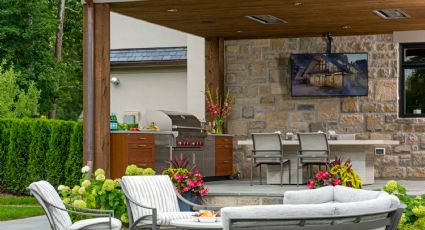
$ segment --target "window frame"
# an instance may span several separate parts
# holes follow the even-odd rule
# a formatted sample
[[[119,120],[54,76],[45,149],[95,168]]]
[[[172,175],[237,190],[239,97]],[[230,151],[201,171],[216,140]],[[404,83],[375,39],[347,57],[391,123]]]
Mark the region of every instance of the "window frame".
[[[405,69],[415,69],[421,68],[425,69],[425,61],[421,62],[405,62],[405,57],[404,53],[405,49],[412,48],[424,48],[425,50],[425,42],[418,42],[416,43],[400,43],[399,46],[399,102],[399,117],[402,118],[425,118],[425,112],[424,110],[421,114],[405,113]]]

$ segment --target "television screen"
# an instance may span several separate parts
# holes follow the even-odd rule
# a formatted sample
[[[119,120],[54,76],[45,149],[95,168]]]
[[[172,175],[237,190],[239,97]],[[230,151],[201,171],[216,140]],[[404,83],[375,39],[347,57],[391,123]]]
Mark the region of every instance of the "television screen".
[[[291,92],[292,96],[368,96],[368,53],[311,53],[309,54],[291,54]]]

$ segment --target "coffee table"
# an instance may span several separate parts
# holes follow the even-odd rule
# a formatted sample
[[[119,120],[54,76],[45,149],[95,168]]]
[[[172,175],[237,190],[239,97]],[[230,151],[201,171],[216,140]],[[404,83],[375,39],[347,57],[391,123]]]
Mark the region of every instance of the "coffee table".
[[[172,220],[170,223],[170,225],[174,226],[180,229],[223,229],[223,226],[221,221],[214,222],[210,223],[202,222],[198,222],[192,219],[184,219],[180,220]]]

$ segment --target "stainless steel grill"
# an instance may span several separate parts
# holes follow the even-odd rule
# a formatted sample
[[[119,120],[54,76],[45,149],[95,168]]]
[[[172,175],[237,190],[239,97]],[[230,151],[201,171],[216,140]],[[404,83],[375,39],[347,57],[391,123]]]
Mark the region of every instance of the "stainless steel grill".
[[[170,136],[160,135],[156,135],[155,140],[155,170],[159,172],[170,166],[165,161],[176,158],[190,158],[194,164],[196,164],[201,172],[204,176],[213,176],[215,172],[215,165],[210,163],[215,161],[214,152],[214,143],[212,138],[207,138],[207,132],[202,128],[201,123],[194,115],[180,112],[159,110],[155,111],[148,111],[145,115],[145,124],[148,125],[154,123],[159,126],[161,131],[171,131],[177,134],[170,139]]]

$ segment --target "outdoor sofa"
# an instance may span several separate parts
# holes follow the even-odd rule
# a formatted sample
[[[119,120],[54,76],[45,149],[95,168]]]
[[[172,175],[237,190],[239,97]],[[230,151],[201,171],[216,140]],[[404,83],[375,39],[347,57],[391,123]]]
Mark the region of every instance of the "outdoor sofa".
[[[221,211],[223,226],[225,230],[244,229],[291,229],[334,230],[332,229],[345,230],[380,229],[392,230],[396,230],[403,211],[403,207],[398,198],[385,192],[377,191],[370,191],[359,189],[355,189],[342,186],[330,186],[312,190],[292,191],[285,192],[284,196],[283,205],[272,205],[232,207],[223,208]]]

